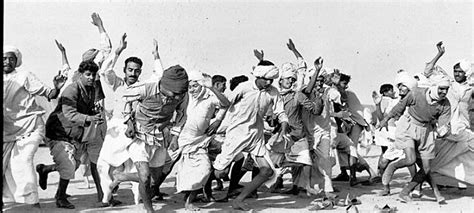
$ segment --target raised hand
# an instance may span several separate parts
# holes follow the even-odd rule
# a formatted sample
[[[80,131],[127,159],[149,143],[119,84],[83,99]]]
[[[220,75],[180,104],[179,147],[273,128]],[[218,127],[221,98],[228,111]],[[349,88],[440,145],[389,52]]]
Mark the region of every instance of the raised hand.
[[[264,53],[262,49],[260,53],[257,49],[254,49],[254,54],[256,58],[260,61],[263,61],[264,59]]]
[[[321,70],[323,65],[323,61],[322,57],[318,57],[314,62],[315,69],[317,70]]]
[[[93,12],[91,16],[92,20],[91,23],[96,26],[99,27],[103,27],[103,23],[99,15],[99,14],[94,12],[94,14]]]
[[[57,75],[53,77],[53,82],[55,89],[59,90],[64,86],[67,79],[68,78],[64,76],[60,73],[62,72],[60,70]]]
[[[445,47],[441,45],[443,45],[443,42],[441,41],[437,43],[436,46],[438,50],[438,53],[443,54],[445,53]]]
[[[376,105],[380,104],[382,99],[380,95],[375,91],[373,91],[372,94],[372,98],[374,102],[375,106]]]
[[[160,58],[158,48],[158,43],[156,39],[153,39],[153,43],[154,47],[152,53],[153,55],[155,60]]]
[[[65,52],[66,51],[63,45],[60,43],[55,39],[55,42],[58,48],[61,52]]]
[[[127,45],[127,41],[126,40],[127,34],[125,33],[123,34],[118,47],[117,46],[116,53],[118,55],[120,55],[122,51],[126,49]]]
[[[292,40],[290,38],[289,41],[287,44],[288,49],[291,51],[296,51],[296,48]]]

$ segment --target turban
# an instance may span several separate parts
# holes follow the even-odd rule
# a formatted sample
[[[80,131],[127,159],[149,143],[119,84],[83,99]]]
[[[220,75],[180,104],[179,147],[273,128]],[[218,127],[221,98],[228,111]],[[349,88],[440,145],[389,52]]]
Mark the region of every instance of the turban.
[[[161,86],[173,92],[174,93],[180,94],[188,91],[188,76],[184,68],[183,69],[180,65],[176,65],[171,67],[170,67],[164,71],[162,77],[160,81]]]
[[[276,66],[272,65],[257,65],[252,72],[252,76],[253,75],[258,78],[273,79],[274,79],[278,78],[279,74],[279,70]]]
[[[462,71],[464,71],[466,73],[466,77],[467,77],[471,76],[473,72],[471,68],[472,65],[467,60],[463,59],[464,60],[461,60],[457,63],[455,64],[459,64],[460,67]]]
[[[282,72],[280,78],[287,78],[292,77],[296,79],[297,79],[297,73],[295,65],[294,65],[291,63],[284,63],[281,68]]]
[[[438,88],[441,87],[449,87],[451,83],[449,78],[447,76],[443,75],[435,75],[430,78],[431,82],[431,86],[429,88],[430,93],[430,97],[435,100],[440,100],[440,98],[438,94]]]
[[[14,53],[16,57],[17,61],[16,65],[15,66],[15,67],[19,67],[22,63],[22,57],[21,53],[16,47],[12,46],[4,46],[3,48],[3,52],[4,54],[10,52]]]
[[[99,52],[99,50],[93,48],[91,49],[90,49],[83,53],[82,57],[82,61],[85,61],[94,60],[97,55]]]
[[[408,74],[408,72],[404,71],[402,71],[398,73],[397,74],[395,82],[395,85],[397,85],[401,84],[407,87],[411,90],[412,90],[417,87],[418,82],[417,81],[414,77]]]
[[[204,77],[202,72],[193,70],[188,72],[188,80],[191,81],[199,81],[197,82],[204,80]]]

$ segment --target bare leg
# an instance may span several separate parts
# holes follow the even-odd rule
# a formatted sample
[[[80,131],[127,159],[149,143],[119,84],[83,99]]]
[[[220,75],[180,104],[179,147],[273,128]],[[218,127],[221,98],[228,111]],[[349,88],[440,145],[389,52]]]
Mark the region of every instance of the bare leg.
[[[139,178],[139,192],[143,201],[144,206],[147,212],[154,212],[151,200],[152,191],[150,187],[151,177],[149,169],[149,164],[150,163],[141,161],[139,162],[135,162],[135,165],[137,169]]]
[[[247,211],[251,209],[247,204],[243,202],[246,197],[251,193],[254,191],[266,181],[273,175],[273,172],[270,166],[266,160],[262,157],[256,157],[256,161],[260,167],[260,171],[258,175],[252,179],[252,181],[244,187],[242,191],[236,199],[234,200],[232,205],[234,209],[238,209],[242,210]]]
[[[189,193],[189,195],[187,197],[185,205],[185,209],[188,211],[199,211],[200,209],[198,207],[194,206],[192,202],[193,202],[193,201],[196,197],[198,193],[199,190],[195,190],[187,193]]]

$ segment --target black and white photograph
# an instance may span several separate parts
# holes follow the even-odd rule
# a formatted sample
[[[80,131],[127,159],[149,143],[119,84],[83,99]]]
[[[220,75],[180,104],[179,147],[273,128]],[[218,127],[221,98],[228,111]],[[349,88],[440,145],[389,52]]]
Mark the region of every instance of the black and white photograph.
[[[1,212],[82,212],[236,212],[291,213],[314,212],[357,213],[461,213],[474,212],[474,0],[220,0],[4,0],[3,5],[3,168]]]

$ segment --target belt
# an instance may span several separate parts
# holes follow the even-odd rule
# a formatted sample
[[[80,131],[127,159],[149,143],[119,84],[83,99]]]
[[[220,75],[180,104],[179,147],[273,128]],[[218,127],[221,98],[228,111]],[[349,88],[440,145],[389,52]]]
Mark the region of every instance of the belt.
[[[136,132],[135,137],[143,141],[147,144],[150,145],[161,146],[165,146],[165,142],[163,133],[157,129],[156,128],[149,132],[145,132],[141,131],[140,130]]]

